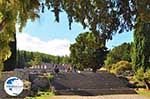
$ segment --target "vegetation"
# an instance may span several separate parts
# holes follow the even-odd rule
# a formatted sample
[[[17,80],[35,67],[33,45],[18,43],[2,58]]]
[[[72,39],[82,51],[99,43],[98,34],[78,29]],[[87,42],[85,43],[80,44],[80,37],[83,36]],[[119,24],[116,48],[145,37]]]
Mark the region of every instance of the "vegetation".
[[[14,40],[14,41],[9,42],[10,52],[11,50],[11,56],[4,62],[4,66],[3,70],[5,71],[9,71],[15,68],[17,64],[16,63],[16,57],[17,55],[16,56],[17,52],[16,48],[17,50],[16,43],[16,37]],[[15,37],[15,33],[14,36]]]
[[[130,63],[127,61],[121,61],[117,62],[117,63],[112,65],[112,69],[111,67],[110,71],[118,75],[124,74],[126,71],[131,71],[132,70],[132,66],[131,63]]]
[[[25,26],[26,23],[28,19],[32,19],[34,20],[37,16],[38,18],[37,14],[39,7],[38,3],[36,1],[28,0],[24,1],[20,0],[15,1],[17,0],[0,0],[0,67],[3,67],[3,62],[5,61],[10,57],[10,60],[12,63],[7,65],[5,69],[4,67],[5,70],[11,70],[15,67],[12,65],[15,65],[15,54],[16,49],[15,45],[17,44],[13,44],[12,47],[10,42],[16,42],[16,24],[19,24],[20,26],[20,31],[22,27]],[[8,66],[12,66],[13,67],[8,67]],[[12,55],[12,57],[11,58],[10,56]],[[13,60],[14,62],[12,62]]]
[[[24,99],[50,99],[50,97],[54,96],[54,93],[50,92],[39,92],[39,94],[38,92],[39,96],[33,97],[28,97]]]
[[[150,23],[143,23],[141,19],[139,17],[137,23],[137,28],[134,32],[134,45],[133,49],[134,47],[133,52],[133,62],[134,70],[137,71],[138,69],[142,68],[144,69],[144,73],[147,69],[150,69],[150,51],[149,53],[150,48],[149,43],[150,45]]]
[[[50,97],[54,96],[54,93],[50,92],[39,92],[40,96],[37,96],[36,99],[50,99]]]
[[[18,49],[17,54],[17,63],[16,67],[18,68],[22,68],[31,66],[36,65],[40,65],[42,63],[50,63],[54,64],[52,63],[59,64],[66,64],[70,63],[70,59],[69,56],[55,56],[42,53],[36,52],[23,51],[19,51]]]
[[[137,90],[139,91],[135,91],[140,95],[144,95],[142,96],[150,97],[150,92],[146,90]]]
[[[40,55],[36,55],[38,56],[34,56],[33,59],[28,62],[28,65],[33,66],[42,64],[42,59]]]
[[[31,19],[33,21],[37,18],[39,18],[40,12],[44,13],[44,9],[47,8],[53,12],[55,16],[55,20],[59,23],[59,16],[60,12],[64,11],[68,14],[69,27],[71,30],[71,23],[74,22],[78,22],[82,24],[83,28],[84,28],[88,27],[90,31],[91,31],[104,42],[109,39],[112,39],[112,36],[116,33],[121,33],[124,31],[135,30],[134,33],[133,55],[132,59],[134,72],[138,72],[139,69],[143,68],[144,75],[150,68],[150,54],[149,52],[150,48],[149,44],[150,40],[150,33],[149,35],[150,29],[150,0],[143,0],[145,1],[139,0],[87,0],[89,1],[83,0],[73,0],[75,1],[67,0],[0,0],[0,70],[11,70],[16,67],[15,66],[15,55],[16,49],[15,44],[11,46],[10,42],[16,42],[16,29],[15,27],[17,23],[19,25],[19,29],[21,32],[22,28],[26,25],[28,19]],[[103,52],[105,49],[105,43],[104,46],[100,46],[100,50],[98,47],[98,51],[93,51],[96,53]],[[93,59],[100,57],[94,55],[101,55],[99,54],[93,54]],[[96,61],[94,66],[99,63],[99,61]],[[87,50],[85,55],[89,52],[89,50]],[[56,60],[60,60],[59,56]],[[90,64],[84,64],[87,66]],[[2,64],[5,62],[6,65]],[[84,56],[88,58],[89,56]],[[101,59],[103,60],[103,56]]]
[[[142,51],[142,49],[136,48],[136,52],[135,49],[135,43],[130,43],[132,44],[127,43],[123,43],[123,44],[116,47],[111,50],[107,55],[107,57],[105,61],[105,66],[109,71],[114,73],[118,75],[126,76],[133,75],[134,73],[133,79],[132,79],[135,83],[137,87],[142,86],[146,87],[146,89],[150,89],[150,73],[148,67],[149,69],[149,65],[147,63],[146,70],[144,69],[144,65],[142,66],[141,67],[138,63],[145,64],[141,62],[145,62],[144,60],[142,61],[142,59],[145,59],[144,55],[140,56],[142,52],[140,53],[137,52]],[[138,44],[141,44],[137,42],[135,42]],[[138,54],[139,54],[139,56],[135,56]],[[135,62],[137,62],[136,64],[138,65],[135,65]],[[145,54],[147,55],[146,52]],[[134,63],[134,64],[130,64],[133,63]]]
[[[150,16],[148,12],[149,12],[149,7],[150,1],[148,0],[141,1],[139,0],[109,0],[111,1],[105,0],[91,0],[87,1],[83,0],[73,0],[75,1],[66,0],[60,1],[62,0],[24,0],[10,0],[1,0],[0,3],[0,31],[2,32],[0,38],[1,36],[0,41],[2,42],[1,46],[1,50],[0,50],[3,54],[0,61],[2,68],[2,63],[7,59],[10,57],[11,53],[8,46],[10,41],[14,41],[14,35],[12,35],[16,33],[15,26],[17,22],[20,26],[20,30],[24,27],[28,19],[32,19],[33,21],[37,18],[39,17],[39,11],[43,12],[46,7],[54,12],[55,18],[58,23],[59,21],[59,15],[61,11],[65,11],[68,15],[69,27],[71,30],[71,25],[72,21],[79,22],[82,24],[84,28],[87,27],[94,33],[99,33],[101,38],[106,39],[112,39],[112,35],[117,32],[121,33],[125,30],[130,30],[134,28],[137,17],[140,18],[140,19],[142,23],[149,22]],[[144,24],[138,24],[142,26]]]
[[[134,34],[133,51],[132,57],[133,67],[135,73],[134,77],[140,82],[144,83],[144,84],[148,90],[149,88],[150,90],[150,78],[149,80],[150,76],[150,54],[149,52],[150,48],[149,43],[150,45],[150,38],[149,40],[150,34],[150,20],[145,17],[147,17],[146,12],[150,12],[150,8],[143,3],[139,3],[139,9],[138,7],[139,12],[138,12],[139,14],[136,19],[135,29]],[[147,1],[148,5],[150,5],[150,2]],[[149,13],[148,16],[150,17]]]
[[[72,61],[73,65],[75,65],[75,67],[82,70],[86,68],[92,68],[93,72],[96,72],[96,70],[103,66],[105,57],[107,52],[106,47],[105,49],[104,41],[100,39],[92,33],[87,32],[85,33],[81,33],[76,39],[76,43],[72,44],[70,47],[71,54],[70,57]]]
[[[148,89],[149,91],[150,87],[150,69],[148,70],[146,70],[146,73],[143,68],[139,68],[141,69],[138,69],[134,76],[134,80],[136,80],[136,81],[141,83],[145,85],[146,89]]]
[[[115,63],[116,65],[118,61],[118,64],[121,60],[122,62],[125,61],[131,62],[131,56],[132,52],[131,54],[132,50],[132,44],[128,43],[124,43],[120,45],[115,47],[111,50],[109,52],[107,55],[105,62],[105,66],[109,71],[111,68],[115,68],[117,66],[113,67],[114,65]]]
[[[43,92],[45,93],[49,92],[48,93],[53,93],[54,91],[53,86],[51,86],[51,82],[54,77],[53,75],[49,73],[46,73],[40,76],[38,76],[31,81],[32,82],[31,87],[31,91],[30,89],[31,93],[30,91],[30,96],[34,97],[35,96],[41,96]],[[50,94],[46,94],[48,95]]]

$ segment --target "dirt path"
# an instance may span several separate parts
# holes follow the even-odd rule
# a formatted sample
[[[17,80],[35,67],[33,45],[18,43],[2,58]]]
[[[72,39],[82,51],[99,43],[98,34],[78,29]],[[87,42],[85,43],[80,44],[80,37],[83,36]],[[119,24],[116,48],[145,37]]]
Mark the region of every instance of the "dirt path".
[[[50,99],[150,99],[149,97],[140,96],[140,95],[133,94],[131,95],[107,95],[101,96],[103,95],[99,96],[54,96]]]

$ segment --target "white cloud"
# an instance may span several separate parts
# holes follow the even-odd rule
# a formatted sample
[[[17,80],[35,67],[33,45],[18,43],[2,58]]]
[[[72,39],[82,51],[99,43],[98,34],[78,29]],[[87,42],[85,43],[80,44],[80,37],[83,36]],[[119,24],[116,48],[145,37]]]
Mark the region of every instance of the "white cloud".
[[[47,41],[43,41],[37,37],[33,37],[28,34],[24,33],[17,33],[17,48],[20,50],[32,51],[36,51],[49,54],[54,55],[60,55],[58,56],[68,55],[70,54],[69,47],[71,43],[69,40],[65,39],[56,39],[50,40],[46,42]]]

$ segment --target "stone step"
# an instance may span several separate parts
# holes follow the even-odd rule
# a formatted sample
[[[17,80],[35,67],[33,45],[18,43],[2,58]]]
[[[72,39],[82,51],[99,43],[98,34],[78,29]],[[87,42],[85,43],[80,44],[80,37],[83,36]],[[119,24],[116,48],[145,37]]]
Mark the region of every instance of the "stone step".
[[[94,74],[95,73],[87,74],[88,73],[76,74],[74,75],[70,73],[71,74],[67,73],[69,74],[62,74],[61,76],[61,74],[54,78],[54,81],[53,79],[52,84],[55,88],[56,89],[58,90],[70,88],[77,88],[86,89],[84,88],[89,89],[94,89],[99,88],[99,89],[103,88],[101,89],[108,88],[115,88],[126,87],[123,83],[119,78],[113,76],[113,75],[103,72],[105,73],[102,73],[98,74],[100,73]],[[104,77],[105,76],[111,76],[108,78],[105,77],[105,80]],[[83,79],[82,76],[82,75],[84,75]],[[94,77],[89,77],[92,76]]]
[[[118,94],[135,94],[136,92],[134,90],[130,89],[118,78],[114,75],[108,72],[104,71],[99,71],[101,72],[94,73],[90,72],[72,73],[67,73],[59,74],[56,76],[54,78],[52,82],[52,86],[54,86],[55,91],[56,89],[56,94],[59,95],[96,95]]]
[[[133,89],[125,88],[121,88],[119,89],[73,89],[59,90],[55,90],[55,94],[58,95],[75,95],[86,96],[90,96],[103,95],[118,94],[136,94],[136,93]]]

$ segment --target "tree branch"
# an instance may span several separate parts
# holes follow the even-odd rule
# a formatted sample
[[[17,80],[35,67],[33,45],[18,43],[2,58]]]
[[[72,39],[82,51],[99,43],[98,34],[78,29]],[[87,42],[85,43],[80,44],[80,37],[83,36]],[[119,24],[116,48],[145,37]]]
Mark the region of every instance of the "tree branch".
[[[0,31],[2,31],[2,30],[6,24],[6,18],[4,18],[0,23]]]

